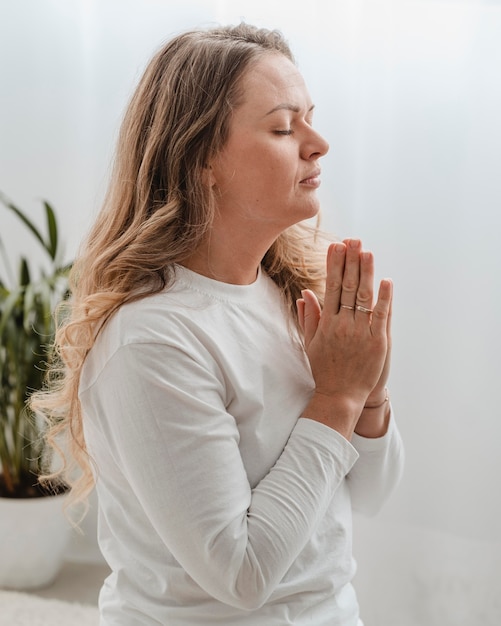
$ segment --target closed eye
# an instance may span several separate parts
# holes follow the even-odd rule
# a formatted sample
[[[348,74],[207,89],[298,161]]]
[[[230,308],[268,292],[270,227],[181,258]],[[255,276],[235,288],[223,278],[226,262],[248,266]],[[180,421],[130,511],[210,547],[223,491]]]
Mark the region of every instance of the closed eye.
[[[293,134],[293,130],[291,129],[287,129],[289,130],[278,130],[274,131],[275,134],[282,135],[291,135]]]

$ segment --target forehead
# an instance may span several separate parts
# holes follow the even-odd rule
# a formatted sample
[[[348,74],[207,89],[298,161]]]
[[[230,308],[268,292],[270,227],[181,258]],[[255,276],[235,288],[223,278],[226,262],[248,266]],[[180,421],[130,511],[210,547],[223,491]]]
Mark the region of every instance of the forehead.
[[[242,82],[242,105],[253,106],[268,111],[282,103],[289,103],[302,108],[309,107],[311,103],[310,98],[304,79],[295,65],[284,55],[271,53],[264,55],[254,62],[243,77]]]

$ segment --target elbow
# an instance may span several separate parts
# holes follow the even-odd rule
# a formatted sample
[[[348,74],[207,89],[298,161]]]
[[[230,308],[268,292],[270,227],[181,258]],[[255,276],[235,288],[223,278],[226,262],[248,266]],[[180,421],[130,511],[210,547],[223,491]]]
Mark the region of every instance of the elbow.
[[[244,611],[251,612],[259,609],[267,602],[273,591],[273,587],[265,582],[259,575],[257,581],[255,577],[245,577],[240,580],[237,580],[227,603],[234,608]]]
[[[249,591],[245,593],[234,598],[233,602],[229,603],[232,607],[244,611],[248,612],[252,612],[261,608],[266,602],[270,594],[254,593]]]
[[[218,589],[212,588],[212,595],[222,602],[236,609],[247,612],[251,612],[259,609],[266,604],[275,589],[278,582],[275,576],[266,576],[255,561],[252,567],[243,567],[239,569],[238,573],[231,582],[227,578],[225,585],[223,576],[218,580],[223,586]]]
[[[352,506],[354,511],[366,517],[374,517],[380,513],[396,489],[400,481],[401,475],[399,473],[394,475],[392,479],[388,478],[385,482],[385,487],[382,489],[378,489],[374,488],[370,494],[366,493],[361,496],[354,498],[352,496]]]
[[[221,590],[219,593],[215,590],[212,591],[211,595],[226,605],[239,610],[247,612],[252,612],[261,608],[267,601],[271,594],[271,593],[264,590],[254,589],[248,587],[240,592],[236,590],[230,592]]]

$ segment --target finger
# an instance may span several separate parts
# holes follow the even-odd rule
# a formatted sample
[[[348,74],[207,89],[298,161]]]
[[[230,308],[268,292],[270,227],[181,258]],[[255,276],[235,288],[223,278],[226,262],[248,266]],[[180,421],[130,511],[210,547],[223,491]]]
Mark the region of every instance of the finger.
[[[303,298],[296,300],[296,303],[298,319],[300,329],[304,332],[304,315],[305,303]]]
[[[340,305],[355,307],[357,291],[359,286],[360,274],[360,262],[361,242],[357,239],[348,239],[343,242],[346,244],[346,258],[344,272],[342,280],[342,289],[340,299]]]
[[[388,324],[391,313],[392,302],[393,284],[390,279],[383,279],[380,284],[378,294],[378,298],[373,310],[372,319],[371,330],[373,334],[387,334],[388,330]]]
[[[387,333],[389,350],[391,350],[391,340],[392,342],[391,331],[392,320],[393,310],[393,285],[391,285],[390,305],[389,308],[387,320],[387,326],[386,331]]]
[[[360,276],[358,288],[356,295],[356,306],[361,308],[356,309],[357,315],[360,317],[359,313],[366,316],[370,313],[373,307],[374,273],[374,258],[372,252],[366,251],[360,253]]]
[[[327,266],[326,287],[324,301],[324,310],[337,315],[339,310],[343,276],[345,263],[346,247],[344,243],[338,242],[330,245],[328,249],[327,258]]]
[[[317,330],[321,314],[321,307],[315,294],[307,289],[302,291],[302,293],[304,304],[304,310],[303,317],[305,346],[308,347]]]

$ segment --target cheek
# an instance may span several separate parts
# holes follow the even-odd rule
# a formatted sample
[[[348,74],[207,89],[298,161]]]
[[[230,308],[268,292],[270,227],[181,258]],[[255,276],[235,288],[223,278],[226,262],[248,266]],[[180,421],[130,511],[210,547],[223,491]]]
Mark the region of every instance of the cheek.
[[[297,159],[286,146],[280,147],[275,143],[268,145],[262,142],[257,142],[242,141],[242,142],[229,145],[218,160],[216,178],[221,191],[237,193],[244,190],[248,193],[252,189],[258,193],[267,190],[270,194],[275,190],[290,190],[291,185],[294,185],[297,169]]]
[[[252,168],[254,172],[264,180],[274,179],[275,184],[280,185],[290,183],[290,180],[294,178],[295,174],[295,163],[290,154],[285,150],[277,150],[275,145],[273,148],[263,149],[252,154],[248,154],[246,162]]]

